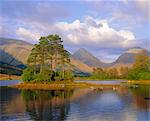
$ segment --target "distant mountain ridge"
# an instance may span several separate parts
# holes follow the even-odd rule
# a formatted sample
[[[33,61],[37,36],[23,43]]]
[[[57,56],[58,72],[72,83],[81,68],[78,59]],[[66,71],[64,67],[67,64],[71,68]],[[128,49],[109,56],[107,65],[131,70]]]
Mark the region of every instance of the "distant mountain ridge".
[[[133,63],[135,60],[135,56],[140,53],[143,52],[147,53],[148,54],[150,53],[145,49],[138,47],[133,48],[129,49],[126,51],[121,55],[119,57],[115,62],[116,63],[122,63],[126,64],[127,63]]]
[[[0,37],[0,46],[4,45],[9,44],[15,43],[23,45],[22,44],[28,45],[32,45],[32,44],[25,41],[16,39],[12,39]]]
[[[126,51],[117,58],[114,62],[110,63],[105,63],[101,61],[86,50],[82,48],[76,51],[76,52],[72,55],[76,58],[86,64],[91,67],[101,67],[103,68],[108,67],[106,68],[110,67],[125,66],[130,66],[134,63],[135,59],[135,56],[139,53],[143,51],[147,53],[150,53],[147,50],[139,47],[134,47],[136,48],[131,48]]]

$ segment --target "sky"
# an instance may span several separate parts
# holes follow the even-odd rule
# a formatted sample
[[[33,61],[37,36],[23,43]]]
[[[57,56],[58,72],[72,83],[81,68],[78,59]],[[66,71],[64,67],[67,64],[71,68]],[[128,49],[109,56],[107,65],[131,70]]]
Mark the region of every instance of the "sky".
[[[112,62],[122,53],[126,50],[133,47],[141,47],[150,50],[150,0],[0,0],[0,37],[12,38],[17,39],[24,40],[34,44],[38,42],[41,36],[46,36],[50,34],[56,34],[60,35],[64,43],[66,49],[72,53],[73,53],[80,48],[84,48],[100,59],[102,61],[108,62]]]

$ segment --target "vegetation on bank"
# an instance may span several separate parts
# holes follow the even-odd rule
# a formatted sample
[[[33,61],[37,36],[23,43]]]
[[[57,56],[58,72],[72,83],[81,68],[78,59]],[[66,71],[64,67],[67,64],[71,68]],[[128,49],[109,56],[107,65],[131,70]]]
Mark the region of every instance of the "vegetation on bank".
[[[106,69],[98,68],[94,68],[93,71],[92,75],[89,77],[88,78],[88,79],[99,80],[116,79],[120,79],[137,80],[150,80],[150,58],[148,54],[149,53],[141,52],[142,53],[138,54],[137,55],[135,58],[135,62],[131,68],[125,67],[121,67],[120,70],[119,70],[115,68]]]
[[[137,80],[139,81],[135,80],[129,80],[126,82],[124,83],[131,84],[150,84],[150,80]]]
[[[73,76],[72,72],[70,68],[70,63],[69,52],[66,50],[65,49],[63,45],[63,42],[59,36],[60,35],[47,35],[49,36],[42,37],[39,39],[39,43],[34,45],[34,47],[31,52],[31,53],[28,58],[27,63],[28,61],[28,66],[23,72],[22,76],[22,80],[25,82],[37,82],[41,83],[54,81],[73,80]]]

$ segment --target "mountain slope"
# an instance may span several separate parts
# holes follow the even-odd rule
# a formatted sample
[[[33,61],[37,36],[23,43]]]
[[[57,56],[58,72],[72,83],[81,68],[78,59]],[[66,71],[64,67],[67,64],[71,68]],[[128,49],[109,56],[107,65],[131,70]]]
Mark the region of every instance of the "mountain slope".
[[[6,52],[0,49],[0,70],[1,74],[7,74],[5,73],[9,74],[20,75],[22,72],[22,68],[23,70],[26,66],[21,62],[16,59],[12,56]]]
[[[2,64],[3,63],[9,65],[15,66],[16,67],[20,67],[24,65],[23,63],[19,61],[15,58],[6,52],[0,49],[0,63]]]
[[[145,49],[138,47],[134,48],[129,49],[121,55],[119,57],[115,62],[116,63],[121,63],[125,64],[132,63],[135,61],[135,56],[140,53],[143,52],[147,53],[148,54],[150,53]]]
[[[70,57],[71,63],[71,64],[79,69],[81,70],[79,71],[90,73],[94,70],[93,69],[87,65],[83,63],[79,60],[76,59],[72,57]]]
[[[132,65],[135,61],[135,59],[136,55],[137,55],[142,52],[144,52],[148,54],[149,56],[149,52],[145,49],[139,47],[135,47],[130,49],[129,49],[119,56],[117,60],[114,62],[112,64],[113,67],[122,66],[128,66],[128,67],[132,66]]]
[[[83,48],[80,49],[73,54],[73,57],[81,61],[87,65],[91,67],[96,67],[100,65],[102,63],[99,59],[94,56],[89,52]]]

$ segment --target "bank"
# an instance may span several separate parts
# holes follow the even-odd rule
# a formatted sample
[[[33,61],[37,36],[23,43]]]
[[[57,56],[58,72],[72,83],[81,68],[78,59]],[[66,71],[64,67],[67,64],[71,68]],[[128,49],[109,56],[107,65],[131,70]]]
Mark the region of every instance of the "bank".
[[[26,89],[35,90],[33,89],[38,90],[38,89],[41,90],[65,90],[69,89],[82,88],[92,88],[90,89],[97,88],[109,88],[118,87],[122,85],[120,84],[94,84],[86,82],[72,82],[68,83],[64,82],[53,82],[51,83],[21,83],[11,86],[9,86],[9,87],[21,89]]]

